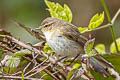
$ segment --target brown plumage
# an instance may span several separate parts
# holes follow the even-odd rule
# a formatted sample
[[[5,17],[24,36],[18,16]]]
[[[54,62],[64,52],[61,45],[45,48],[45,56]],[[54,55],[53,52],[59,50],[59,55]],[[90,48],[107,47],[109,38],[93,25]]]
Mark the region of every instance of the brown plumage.
[[[56,55],[63,56],[73,57],[77,55],[78,54],[83,54],[84,52],[84,45],[88,39],[83,36],[82,35],[78,30],[78,28],[72,24],[56,18],[52,18],[51,17],[47,18],[44,20],[43,21],[41,24],[40,29],[42,31],[46,38],[46,40],[49,46],[53,49],[56,54]],[[99,56],[94,56],[96,57],[92,57],[89,59],[91,64],[95,70],[107,76],[108,75],[106,71],[108,67],[109,68],[113,68],[114,67],[101,57]]]

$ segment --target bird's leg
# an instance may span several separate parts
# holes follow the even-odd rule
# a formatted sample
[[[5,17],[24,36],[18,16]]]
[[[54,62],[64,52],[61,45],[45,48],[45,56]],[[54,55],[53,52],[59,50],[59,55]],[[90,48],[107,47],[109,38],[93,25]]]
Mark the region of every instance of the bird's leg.
[[[80,54],[77,54],[70,63],[71,64],[64,64],[64,67],[63,68],[65,73],[67,73],[66,69],[67,71],[66,67],[67,69],[67,67],[72,65],[73,62],[77,59]]]
[[[68,66],[72,65],[73,62],[78,58],[80,54],[77,54],[70,63],[71,64],[65,65]]]

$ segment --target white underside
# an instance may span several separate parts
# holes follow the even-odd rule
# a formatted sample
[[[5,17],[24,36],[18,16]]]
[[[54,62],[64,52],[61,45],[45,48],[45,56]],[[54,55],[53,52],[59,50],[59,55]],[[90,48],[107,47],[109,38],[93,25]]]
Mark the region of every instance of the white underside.
[[[64,37],[65,36],[59,37],[61,36],[53,33],[47,33],[49,32],[45,33],[45,35],[48,45],[53,49],[56,54],[62,56],[66,56],[73,57],[80,53],[81,53],[81,46],[76,42],[68,39]]]

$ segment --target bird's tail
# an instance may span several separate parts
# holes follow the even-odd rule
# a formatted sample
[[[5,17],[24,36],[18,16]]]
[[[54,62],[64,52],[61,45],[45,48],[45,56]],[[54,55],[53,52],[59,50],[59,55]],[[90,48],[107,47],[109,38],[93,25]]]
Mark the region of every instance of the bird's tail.
[[[110,69],[114,69],[115,70],[112,64],[107,62],[107,61],[100,56],[94,56],[90,58],[90,62],[91,66],[95,71],[100,73],[105,77],[109,76],[108,75],[108,70]]]

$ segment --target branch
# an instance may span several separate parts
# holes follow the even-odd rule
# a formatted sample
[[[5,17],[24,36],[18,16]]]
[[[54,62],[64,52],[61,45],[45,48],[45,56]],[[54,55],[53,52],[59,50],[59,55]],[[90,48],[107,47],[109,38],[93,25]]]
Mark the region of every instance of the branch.
[[[113,25],[109,23],[108,24],[101,26],[92,30],[88,30],[87,32],[90,32],[99,30],[110,27],[111,26]]]
[[[39,50],[35,48],[28,44],[26,44],[24,43],[19,40],[18,40],[13,37],[6,35],[0,35],[0,36],[8,39],[13,41],[17,44],[29,50],[34,52],[35,53],[39,53],[40,55],[45,57],[49,59],[51,61],[49,62],[55,63],[56,61],[53,57],[49,56],[42,51]],[[72,71],[73,69],[72,68],[67,66],[66,68],[63,63],[59,62],[57,62],[58,65],[68,70],[68,71]],[[83,74],[83,75],[80,76],[84,79],[88,79],[89,80],[89,78]]]
[[[0,44],[0,47],[4,48],[4,49],[9,51],[13,53],[16,52],[7,47]]]
[[[52,77],[54,78],[52,79],[58,80],[58,78],[52,74],[49,70],[45,69],[44,70],[45,72]],[[42,78],[42,77],[41,76],[41,78]]]
[[[37,32],[34,30],[30,28],[25,26],[25,25],[18,22],[14,20],[11,20],[11,22],[12,22],[20,27],[24,29],[33,36],[34,36],[38,39],[41,40],[46,41],[45,37],[41,34],[38,32]]]
[[[22,79],[22,77],[18,76],[12,76],[4,75],[0,75],[0,79]],[[32,78],[24,77],[25,80],[44,80],[42,79]]]
[[[114,69],[110,68],[108,68],[109,73],[114,77],[115,77],[115,80],[120,80],[119,72],[118,74]]]
[[[25,74],[23,75],[25,76],[30,73],[34,71],[33,70],[39,67],[45,63],[43,62],[45,62],[49,59],[44,60],[42,63],[41,63],[35,67]]]
[[[51,63],[50,63],[46,66],[41,67],[43,66],[39,67],[41,68],[36,69],[36,72],[26,77],[30,77],[40,72],[45,69],[51,65]]]

